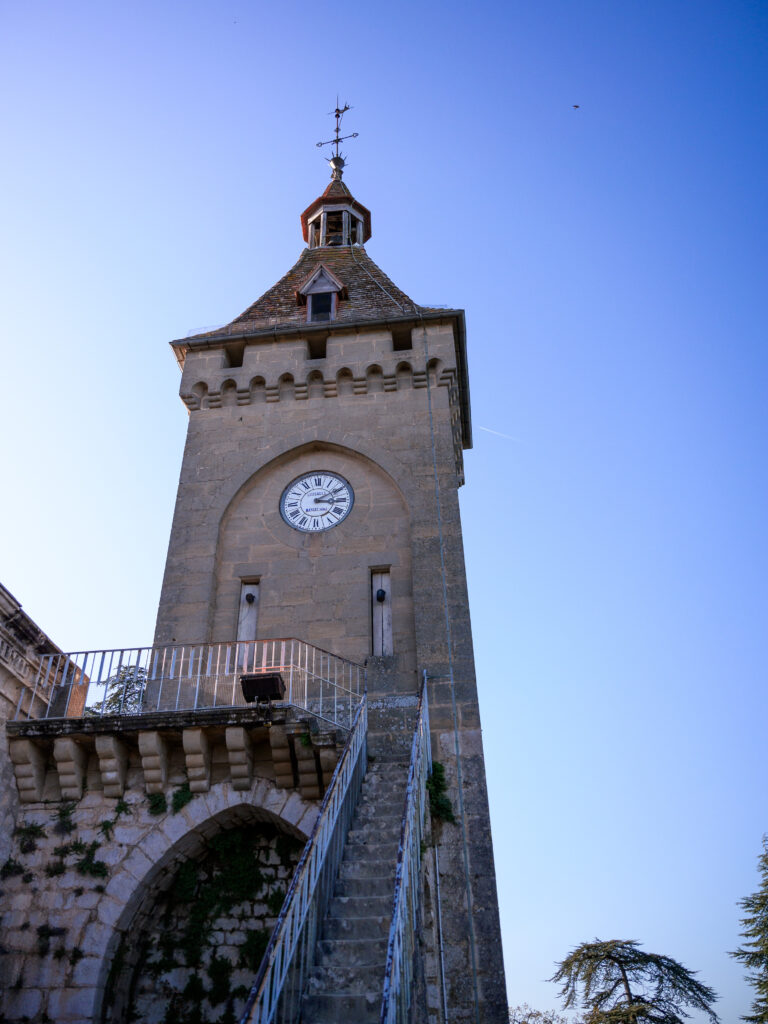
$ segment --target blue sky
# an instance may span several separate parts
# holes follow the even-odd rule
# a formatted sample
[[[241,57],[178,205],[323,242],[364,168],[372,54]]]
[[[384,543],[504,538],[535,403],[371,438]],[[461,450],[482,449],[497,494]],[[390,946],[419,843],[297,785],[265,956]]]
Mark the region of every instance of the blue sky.
[[[720,992],[724,1022],[746,1013],[752,995],[726,951],[738,944],[738,898],[753,889],[766,814],[766,608],[768,599],[765,276],[768,6],[762,2],[602,2],[351,4],[210,2],[12,3],[0,3],[0,100],[7,152],[0,168],[3,478],[0,577],[43,628],[65,649],[141,644],[151,639],[186,424],[169,339],[233,318],[289,268],[302,248],[298,214],[323,188],[329,173],[314,142],[330,137],[336,94],[350,103],[347,183],[374,215],[369,254],[417,302],[466,308],[475,437],[462,504],[510,999],[544,1008],[558,1003],[547,976],[574,945],[595,936],[629,938],[681,960]]]

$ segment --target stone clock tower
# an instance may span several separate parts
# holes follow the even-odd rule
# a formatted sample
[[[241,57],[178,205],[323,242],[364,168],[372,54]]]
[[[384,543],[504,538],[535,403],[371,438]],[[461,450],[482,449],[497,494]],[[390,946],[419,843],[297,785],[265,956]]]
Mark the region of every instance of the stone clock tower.
[[[433,824],[431,835],[440,859],[425,858],[420,940],[424,1018],[492,1022],[507,1019],[495,880],[457,491],[464,482],[463,451],[472,446],[464,311],[419,306],[383,273],[363,248],[371,235],[371,215],[342,180],[344,161],[336,152],[329,186],[300,216],[305,246],[293,268],[227,326],[171,343],[182,371],[181,396],[189,411],[189,425],[156,628],[155,645],[259,640],[291,636],[366,668],[369,711],[369,762],[402,762],[401,802],[412,739],[414,713],[424,677],[427,681],[433,759],[444,766],[455,821]]]

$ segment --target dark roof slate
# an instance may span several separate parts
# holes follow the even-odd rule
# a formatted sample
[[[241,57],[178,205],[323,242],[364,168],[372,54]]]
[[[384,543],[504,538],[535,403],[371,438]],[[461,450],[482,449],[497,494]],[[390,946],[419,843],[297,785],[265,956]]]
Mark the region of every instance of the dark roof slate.
[[[322,263],[345,286],[348,297],[338,302],[335,324],[364,320],[381,320],[419,314],[423,309],[393,283],[367,254],[362,246],[306,248],[290,271],[226,327],[196,335],[195,338],[204,338],[224,333],[231,334],[290,326],[296,327],[306,323],[307,314],[306,305],[299,305],[297,294],[300,288]]]

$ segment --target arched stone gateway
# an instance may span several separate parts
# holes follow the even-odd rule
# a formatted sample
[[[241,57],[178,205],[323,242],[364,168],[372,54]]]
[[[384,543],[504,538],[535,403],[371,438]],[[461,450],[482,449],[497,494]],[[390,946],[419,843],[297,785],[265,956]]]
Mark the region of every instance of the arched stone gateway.
[[[207,793],[194,796],[174,813],[171,792],[167,809],[155,815],[145,794],[131,790],[118,802],[89,791],[78,804],[42,803],[27,806],[11,863],[19,867],[1,882],[11,911],[3,919],[4,962],[14,964],[13,972],[0,978],[0,1012],[7,1020],[46,1020],[76,1024],[126,1020],[131,999],[144,986],[141,961],[157,962],[149,950],[154,923],[165,914],[179,928],[178,945],[181,949],[190,925],[172,908],[174,883],[202,895],[211,911],[201,927],[211,935],[217,922],[210,892],[202,892],[208,879],[219,885],[219,906],[238,912],[237,895],[261,907],[254,926],[228,944],[233,988],[238,986],[236,971],[250,971],[265,930],[272,925],[279,892],[283,892],[317,816],[319,805],[259,777],[249,792],[237,792],[230,783],[218,783]],[[160,1015],[143,1016],[144,1021],[162,1021],[175,991],[174,981],[182,991],[196,970],[183,977],[187,958],[182,956],[174,978],[166,978],[156,965],[146,973],[158,986],[154,1003],[166,1007]],[[242,862],[249,852],[260,875],[249,886],[241,870],[239,887],[214,882],[228,856]],[[202,950],[194,966],[203,968],[203,988],[214,988],[206,969],[213,958]],[[227,1007],[223,1004],[202,1020],[219,1020]],[[187,1019],[181,1014],[164,1019],[179,1021]]]

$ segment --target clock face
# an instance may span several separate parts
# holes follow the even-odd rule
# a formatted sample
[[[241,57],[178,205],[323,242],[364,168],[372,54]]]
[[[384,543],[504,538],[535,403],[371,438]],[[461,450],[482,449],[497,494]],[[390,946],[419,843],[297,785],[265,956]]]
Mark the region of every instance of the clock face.
[[[327,530],[344,520],[352,509],[354,498],[352,487],[344,478],[327,471],[312,471],[299,477],[286,487],[280,499],[280,513],[287,524],[302,532],[318,532]]]

